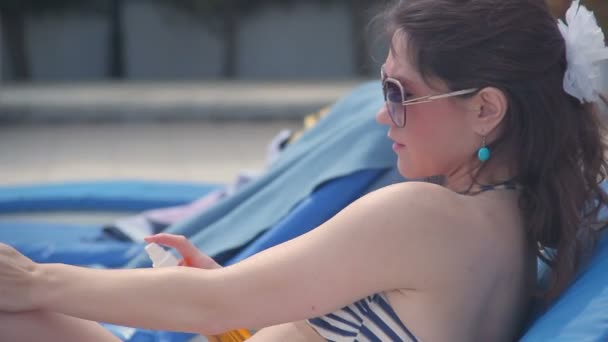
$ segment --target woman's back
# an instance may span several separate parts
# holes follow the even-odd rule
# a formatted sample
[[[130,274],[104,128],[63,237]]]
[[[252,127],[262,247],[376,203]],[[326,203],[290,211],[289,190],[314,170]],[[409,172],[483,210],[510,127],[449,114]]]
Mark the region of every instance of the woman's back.
[[[462,228],[460,233],[473,243],[466,245],[453,244],[445,247],[453,254],[455,260],[466,260],[467,264],[457,268],[450,266],[450,261],[446,260],[444,269],[436,269],[437,272],[450,274],[450,281],[431,284],[425,289],[410,291],[406,289],[395,290],[387,293],[389,300],[402,319],[422,341],[510,341],[516,338],[513,333],[521,330],[529,308],[531,297],[534,292],[536,277],[536,259],[533,245],[527,239],[517,205],[518,193],[510,191],[497,191],[469,197],[454,194],[463,205],[454,207],[456,217],[453,222],[461,222],[460,228],[446,222],[445,230]]]
[[[509,341],[515,338],[514,333],[519,331],[525,318],[536,278],[536,260],[532,246],[526,239],[517,202],[518,191],[490,191],[474,196],[461,195],[435,185],[411,183],[391,186],[398,193],[403,188],[403,196],[421,197],[430,189],[433,194],[429,194],[437,205],[426,213],[428,217],[442,217],[439,227],[427,234],[444,233],[450,239],[442,239],[443,243],[439,248],[433,243],[425,245],[424,239],[420,240],[418,248],[431,250],[420,257],[428,259],[428,266],[433,265],[432,273],[437,276],[429,277],[427,270],[418,273],[416,268],[404,268],[401,275],[393,276],[405,279],[412,286],[379,293],[331,313],[309,320],[307,324],[299,322],[263,330],[254,340],[283,340],[289,337],[299,336],[304,340],[341,340],[345,341],[366,340],[366,334],[375,336],[381,339],[393,333],[407,341],[410,332],[416,340],[429,341]],[[409,230],[424,214],[412,219],[404,212],[393,212],[392,222],[400,222],[404,230]],[[396,313],[403,329],[387,313],[387,309],[380,309],[376,302],[384,298]],[[410,245],[406,235],[402,235],[403,246]],[[401,253],[396,249],[392,255],[398,260]],[[396,236],[385,235],[384,239],[391,240]],[[420,188],[421,192],[411,191],[411,187]],[[383,229],[378,227],[377,234],[383,234]],[[419,221],[420,226],[426,226],[425,222]],[[361,310],[373,311],[369,315]],[[378,253],[368,249],[366,253]],[[386,334],[383,329],[393,330]]]

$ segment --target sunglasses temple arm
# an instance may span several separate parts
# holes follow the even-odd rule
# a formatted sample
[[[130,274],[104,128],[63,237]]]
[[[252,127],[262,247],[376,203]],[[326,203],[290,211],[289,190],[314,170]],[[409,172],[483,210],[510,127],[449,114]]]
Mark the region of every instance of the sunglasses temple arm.
[[[464,90],[456,91],[451,93],[433,96],[430,97],[429,100],[433,100],[451,97],[463,95],[475,92],[478,89],[466,89]]]
[[[427,97],[427,98],[414,99],[402,102],[402,105],[412,105],[421,104],[425,103],[432,102],[433,99]]]
[[[477,91],[477,89],[467,89],[465,90],[461,90],[446,94],[432,96],[428,96],[410,100],[402,102],[403,105],[410,105],[430,102],[435,100],[452,97],[468,94]]]

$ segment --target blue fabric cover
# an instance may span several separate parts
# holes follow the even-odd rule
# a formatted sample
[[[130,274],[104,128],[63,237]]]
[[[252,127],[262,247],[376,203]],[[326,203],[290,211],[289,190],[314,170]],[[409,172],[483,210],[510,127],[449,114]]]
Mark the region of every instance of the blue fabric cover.
[[[129,180],[123,181],[100,181],[29,185],[25,186],[6,186],[0,187],[0,213],[11,213],[45,211],[92,211],[139,211],[185,204],[193,201],[209,192],[218,188],[220,186],[213,184],[187,183],[183,182],[164,182]]]
[[[265,175],[248,185],[232,196],[221,201],[204,213],[169,228],[168,232],[187,236],[195,245],[208,254],[214,256],[222,252],[243,246],[284,218],[295,206],[306,198],[318,187],[327,181],[365,169],[387,169],[395,165],[396,157],[391,148],[391,142],[386,136],[388,129],[375,123],[375,114],[383,102],[380,83],[371,82],[358,88],[345,98],[334,105],[326,117],[319,121],[314,128],[304,133],[300,139],[286,148]],[[137,266],[150,265],[146,255],[142,255],[129,266]]]

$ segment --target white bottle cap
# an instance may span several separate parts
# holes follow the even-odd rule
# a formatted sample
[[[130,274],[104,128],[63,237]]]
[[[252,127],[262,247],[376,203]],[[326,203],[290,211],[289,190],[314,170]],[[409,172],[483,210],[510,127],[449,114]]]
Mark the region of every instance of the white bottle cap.
[[[171,252],[165,251],[162,247],[155,243],[149,243],[145,248],[146,252],[153,263],[153,267],[163,267],[178,266],[179,261]]]

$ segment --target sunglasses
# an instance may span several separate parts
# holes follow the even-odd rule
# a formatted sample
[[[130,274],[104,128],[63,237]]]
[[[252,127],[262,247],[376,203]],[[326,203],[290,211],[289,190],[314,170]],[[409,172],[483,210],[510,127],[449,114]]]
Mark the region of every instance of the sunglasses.
[[[401,128],[405,127],[407,114],[406,106],[431,102],[435,100],[464,95],[476,92],[478,89],[474,88],[456,91],[444,94],[434,95],[429,95],[411,99],[407,99],[403,85],[396,79],[388,77],[387,76],[384,70],[384,66],[381,67],[381,75],[383,94],[389,115],[392,121],[397,127]]]

